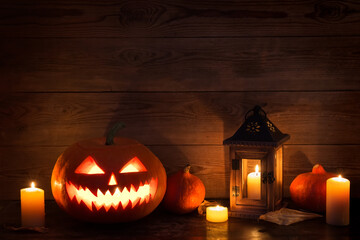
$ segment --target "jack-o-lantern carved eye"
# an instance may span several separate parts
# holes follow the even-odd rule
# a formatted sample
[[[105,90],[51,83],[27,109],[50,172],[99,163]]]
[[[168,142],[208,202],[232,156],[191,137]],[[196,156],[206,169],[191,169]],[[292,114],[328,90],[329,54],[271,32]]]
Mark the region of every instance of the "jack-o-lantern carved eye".
[[[94,159],[90,156],[89,156],[76,168],[75,173],[82,174],[105,174],[105,173],[97,164]]]
[[[125,164],[123,168],[118,172],[122,173],[126,173],[143,172],[147,172],[147,170],[145,166],[142,163],[137,157],[135,157],[130,160],[130,161]]]

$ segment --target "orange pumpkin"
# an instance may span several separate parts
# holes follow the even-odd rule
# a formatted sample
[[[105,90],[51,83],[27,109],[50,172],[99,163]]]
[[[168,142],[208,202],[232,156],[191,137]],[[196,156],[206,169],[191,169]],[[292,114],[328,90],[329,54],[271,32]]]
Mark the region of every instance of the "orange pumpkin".
[[[301,208],[317,212],[325,212],[326,208],[326,183],[327,179],[337,176],[335,174],[326,172],[320,164],[317,164],[313,166],[312,172],[304,173],[297,176],[292,182],[290,186],[290,192],[291,198],[296,205]]]
[[[167,184],[167,188],[166,193],[163,200],[163,204],[164,208],[170,211],[175,213],[182,214],[188,213],[195,210],[203,201],[205,196],[205,187],[201,180],[196,176],[190,173],[190,165],[187,165],[184,169],[179,171],[175,174],[168,177]]]
[[[59,157],[53,170],[51,182],[53,196],[59,206],[71,215],[79,219],[94,222],[121,222],[137,220],[149,214],[159,205],[166,191],[166,173],[163,166],[157,157],[146,147],[135,140],[124,138],[114,137],[115,133],[122,125],[118,123],[110,132],[107,138],[92,139],[78,142],[66,149]]]

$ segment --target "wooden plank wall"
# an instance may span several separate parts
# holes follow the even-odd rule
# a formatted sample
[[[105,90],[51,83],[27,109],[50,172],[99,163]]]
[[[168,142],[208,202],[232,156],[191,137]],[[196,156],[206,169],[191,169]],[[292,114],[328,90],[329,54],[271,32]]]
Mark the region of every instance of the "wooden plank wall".
[[[193,172],[205,182],[208,198],[227,198],[229,174],[228,151],[222,144],[222,140],[232,135],[242,123],[245,112],[258,103],[266,110],[270,119],[284,132],[291,135],[291,140],[285,144],[284,183],[285,196],[289,196],[288,186],[296,175],[310,170],[315,163],[323,164],[327,170],[341,173],[351,179],[352,197],[360,197],[360,110],[360,2],[354,0],[290,1],[240,0],[221,1],[215,0],[102,1],[68,0],[51,1],[0,0],[0,76],[1,84],[0,109],[0,199],[19,199],[19,189],[26,186],[34,179],[45,189],[47,198],[51,198],[50,183],[51,171],[57,157],[67,146],[81,139],[103,136],[115,121],[124,121],[127,126],[120,135],[137,139],[147,145],[161,160],[170,174],[189,161],[193,166]]]

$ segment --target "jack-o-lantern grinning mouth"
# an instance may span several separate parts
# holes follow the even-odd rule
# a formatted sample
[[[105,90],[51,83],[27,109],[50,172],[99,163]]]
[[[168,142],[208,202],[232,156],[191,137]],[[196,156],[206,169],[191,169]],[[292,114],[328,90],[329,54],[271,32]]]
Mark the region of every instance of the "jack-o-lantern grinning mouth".
[[[150,199],[154,199],[157,188],[158,182],[158,178],[152,178],[149,182],[145,180],[145,183],[140,182],[139,186],[137,190],[132,184],[129,190],[125,186],[121,191],[118,186],[112,194],[109,189],[104,193],[98,188],[96,195],[86,187],[81,186],[77,187],[70,181],[66,183],[66,190],[68,195],[71,200],[76,199],[78,204],[82,202],[87,206],[90,211],[94,211],[93,204],[98,212],[102,207],[108,212],[111,207],[117,210],[125,209],[130,203],[131,209],[140,204],[148,203]]]

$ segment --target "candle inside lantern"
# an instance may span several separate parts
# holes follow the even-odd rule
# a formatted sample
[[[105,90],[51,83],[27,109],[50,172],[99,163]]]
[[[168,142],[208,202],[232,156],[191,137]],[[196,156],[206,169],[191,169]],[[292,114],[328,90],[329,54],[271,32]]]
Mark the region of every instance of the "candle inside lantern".
[[[333,225],[349,225],[349,212],[350,202],[349,204],[350,196],[350,182],[347,178],[342,178],[340,174],[339,177],[334,177],[327,180],[326,185],[326,223]]]
[[[210,222],[224,222],[228,220],[228,211],[227,207],[223,207],[218,205],[215,207],[207,207],[206,210],[206,220]]]
[[[259,166],[257,165],[256,164],[255,171],[248,174],[247,179],[247,189],[248,197],[249,199],[253,199],[260,200],[261,198],[261,174],[259,171]]]
[[[44,226],[45,218],[44,194],[44,190],[35,187],[35,183],[33,181],[30,188],[21,189],[21,221],[23,227],[40,227]]]

